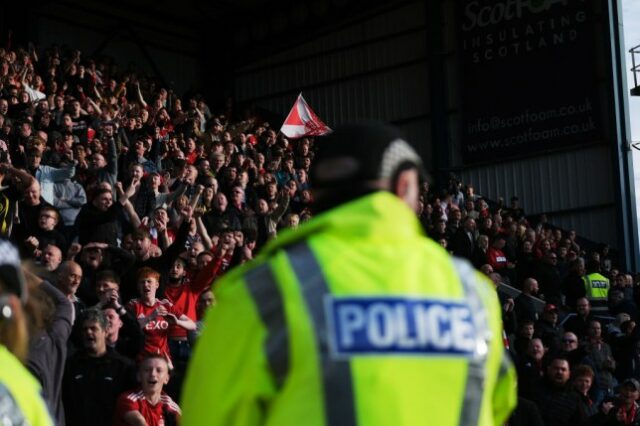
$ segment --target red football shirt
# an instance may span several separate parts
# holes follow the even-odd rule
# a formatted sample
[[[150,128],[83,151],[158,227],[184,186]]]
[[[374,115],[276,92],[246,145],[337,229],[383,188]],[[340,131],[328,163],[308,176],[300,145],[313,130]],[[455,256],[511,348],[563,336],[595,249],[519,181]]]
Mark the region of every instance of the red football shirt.
[[[487,263],[491,265],[495,271],[499,271],[506,268],[508,265],[508,260],[506,256],[502,250],[493,247],[489,247],[487,251]]]
[[[221,269],[223,259],[216,258],[212,261],[195,275],[194,279],[185,278],[184,282],[177,286],[167,285],[164,291],[165,297],[174,304],[175,307],[180,310],[193,321],[197,321],[196,308],[198,297],[205,290],[209,288]],[[169,337],[187,337],[187,330],[177,325],[170,325],[169,332]]]
[[[179,407],[169,396],[164,393],[161,394],[160,400],[156,405],[152,405],[145,397],[142,390],[138,390],[130,391],[123,393],[119,396],[116,405],[115,420],[114,424],[117,426],[125,426],[129,424],[124,421],[124,415],[130,411],[139,411],[146,421],[148,426],[164,426],[165,422],[164,413],[165,410],[170,413],[174,413],[179,420],[181,415],[181,411]]]
[[[150,319],[143,328],[145,339],[143,350],[141,355],[149,353],[164,355],[170,363],[170,353],[168,345],[168,336],[170,325],[164,316],[157,315]],[[133,313],[138,320],[152,315],[154,310],[162,305],[166,308],[169,313],[174,314],[178,319],[184,314],[169,301],[165,299],[157,299],[153,305],[149,306],[145,304],[139,299],[132,299],[127,305],[127,309]]]

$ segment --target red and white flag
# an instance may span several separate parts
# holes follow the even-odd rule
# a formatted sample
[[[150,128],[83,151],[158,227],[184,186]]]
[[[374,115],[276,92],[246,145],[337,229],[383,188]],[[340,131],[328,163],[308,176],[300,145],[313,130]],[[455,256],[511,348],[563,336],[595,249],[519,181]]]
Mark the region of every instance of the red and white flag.
[[[329,133],[332,131],[314,112],[309,106],[300,93],[293,107],[284,122],[280,130],[284,135],[290,138],[298,138],[308,136],[321,136]]]

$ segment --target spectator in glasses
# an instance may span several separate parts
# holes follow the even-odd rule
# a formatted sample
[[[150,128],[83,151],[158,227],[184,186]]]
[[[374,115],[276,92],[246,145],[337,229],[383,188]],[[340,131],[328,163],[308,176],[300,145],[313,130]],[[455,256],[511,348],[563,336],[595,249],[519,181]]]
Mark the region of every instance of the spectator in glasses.
[[[578,336],[571,332],[565,332],[562,337],[561,342],[560,350],[562,355],[568,359],[571,365],[575,365],[579,364],[584,361],[587,354],[583,346],[580,345],[580,341]]]

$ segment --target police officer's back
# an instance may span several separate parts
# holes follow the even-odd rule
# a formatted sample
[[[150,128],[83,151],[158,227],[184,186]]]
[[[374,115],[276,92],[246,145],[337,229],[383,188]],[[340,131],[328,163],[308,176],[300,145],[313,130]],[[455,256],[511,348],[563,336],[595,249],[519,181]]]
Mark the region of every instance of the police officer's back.
[[[500,310],[495,291],[468,263],[452,259],[440,246],[424,237],[414,212],[406,205],[417,206],[419,156],[390,128],[374,125],[345,127],[317,142],[321,149],[314,175],[319,205],[327,210],[294,232],[284,233],[266,247],[254,262],[231,272],[216,285],[218,304],[210,313],[189,370],[182,404],[184,425],[352,425],[417,425],[485,425],[502,424],[515,404],[515,378],[502,344]]]

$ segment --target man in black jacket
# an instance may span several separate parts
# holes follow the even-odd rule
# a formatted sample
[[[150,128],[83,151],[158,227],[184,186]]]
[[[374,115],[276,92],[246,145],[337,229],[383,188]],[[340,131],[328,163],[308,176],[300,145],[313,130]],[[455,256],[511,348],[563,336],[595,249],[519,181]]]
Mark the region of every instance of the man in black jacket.
[[[75,224],[78,234],[78,241],[81,245],[85,245],[91,242],[102,242],[114,246],[118,245],[117,241],[119,232],[118,220],[126,200],[124,194],[114,203],[112,192],[112,188],[102,187],[97,190],[91,203],[84,205],[76,218]]]
[[[576,300],[576,316],[571,317],[564,323],[564,330],[574,332],[578,338],[582,340],[587,336],[588,327],[590,322],[596,318],[591,315],[590,303],[586,297],[583,297]]]
[[[544,255],[543,259],[534,265],[531,275],[538,281],[540,289],[540,294],[544,295],[544,299],[548,302],[558,306],[562,306],[562,280],[557,267],[557,254],[549,249]]]
[[[518,323],[525,321],[530,321],[534,322],[538,320],[538,314],[534,297],[536,296],[539,288],[537,280],[530,278],[524,280],[522,287],[522,293],[514,300],[515,304],[514,309]]]
[[[132,361],[122,356],[108,346],[106,340],[108,323],[104,313],[98,309],[93,308],[86,310],[83,317],[82,332],[82,337],[84,349],[78,352],[67,360],[63,382],[63,397],[67,426],[102,425],[112,425],[117,395],[135,384],[135,367]]]
[[[556,353],[560,346],[561,335],[565,332],[562,326],[558,324],[558,315],[559,315],[557,307],[553,304],[547,303],[544,308],[540,319],[535,324],[535,337],[539,337],[544,342],[545,346],[549,347],[551,353]]]
[[[545,425],[550,426],[559,426],[580,425],[583,421],[583,414],[580,408],[580,401],[577,393],[573,391],[568,384],[570,377],[570,366],[567,359],[559,356],[555,356],[546,370],[545,378],[533,389],[532,399],[536,404],[542,416]]]
[[[453,236],[450,242],[450,247],[454,255],[471,260],[475,249],[476,231],[476,224],[475,220],[469,217],[466,217],[462,225]]]

